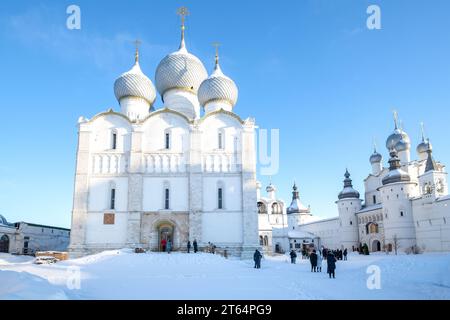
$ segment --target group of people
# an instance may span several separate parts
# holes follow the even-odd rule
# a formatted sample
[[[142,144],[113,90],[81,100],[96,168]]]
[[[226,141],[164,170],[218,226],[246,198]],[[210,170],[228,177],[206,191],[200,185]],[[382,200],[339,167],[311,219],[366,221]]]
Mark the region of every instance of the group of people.
[[[309,258],[311,265],[311,272],[322,272],[322,268],[326,268],[329,278],[335,278],[336,262],[339,260],[347,260],[347,249],[341,250],[340,249],[334,250],[330,250],[326,248],[323,248],[322,251],[313,249],[310,253],[305,253],[306,249],[302,249],[302,259],[306,257]],[[255,250],[254,256],[255,268],[259,269],[261,266],[261,260],[263,256],[259,250]],[[294,264],[296,263],[297,254],[295,250],[291,250],[290,253],[291,263]]]
[[[338,260],[347,260],[348,251],[346,247],[344,250],[338,249],[330,251],[336,258]],[[329,250],[324,248],[323,250],[324,252],[328,252]]]
[[[161,251],[164,252],[170,253],[172,249],[172,243],[170,239],[170,237],[168,240],[164,239],[161,240]]]
[[[197,253],[198,251],[198,244],[195,238],[192,244],[193,246],[194,253]],[[188,240],[187,245],[187,253],[190,253],[191,248],[191,244],[190,240]]]

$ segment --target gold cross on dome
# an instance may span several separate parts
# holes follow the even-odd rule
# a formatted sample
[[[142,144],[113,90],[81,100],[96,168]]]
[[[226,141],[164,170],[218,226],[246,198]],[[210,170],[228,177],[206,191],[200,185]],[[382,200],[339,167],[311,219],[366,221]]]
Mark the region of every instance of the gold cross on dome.
[[[213,46],[215,47],[216,51],[216,55],[218,55],[218,51],[220,46],[221,46],[221,43],[217,42],[213,42],[212,45]]]
[[[177,15],[181,16],[182,26],[183,29],[184,27],[185,21],[185,17],[189,15],[191,13],[188,10],[188,8],[183,6],[184,7],[180,7],[177,11]]]
[[[142,43],[140,40],[136,39],[134,42],[135,46],[135,61],[138,62],[139,60],[139,48]]]
[[[219,57],[219,48],[221,45],[221,43],[217,42],[213,42],[212,44],[215,48],[215,56],[216,64],[218,63]]]

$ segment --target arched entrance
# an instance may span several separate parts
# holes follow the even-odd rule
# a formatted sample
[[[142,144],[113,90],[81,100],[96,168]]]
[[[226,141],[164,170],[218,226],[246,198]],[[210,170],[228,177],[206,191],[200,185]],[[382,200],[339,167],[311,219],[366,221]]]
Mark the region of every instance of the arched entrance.
[[[173,251],[174,237],[174,225],[170,223],[166,222],[162,223],[158,226],[158,235],[159,251],[163,252],[166,251],[168,241],[169,242],[170,241]]]
[[[380,241],[376,240],[374,240],[372,244],[372,252],[376,252],[381,251],[381,245]]]
[[[281,253],[281,250],[280,245],[278,242],[275,246],[275,252],[277,253]]]
[[[9,237],[7,235],[3,235],[0,239],[0,252],[5,253],[9,253]]]

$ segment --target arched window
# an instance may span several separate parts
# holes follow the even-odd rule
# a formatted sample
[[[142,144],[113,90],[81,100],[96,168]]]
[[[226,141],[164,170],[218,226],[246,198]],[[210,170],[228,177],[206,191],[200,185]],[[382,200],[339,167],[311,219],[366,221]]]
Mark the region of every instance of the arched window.
[[[259,202],[257,203],[258,209],[258,213],[261,214],[265,214],[267,213],[267,209],[265,204],[263,202]]]
[[[224,138],[225,136],[223,130],[219,130],[217,137],[218,137],[217,146],[218,144],[218,149],[224,149]]]
[[[378,233],[379,231],[378,224],[371,222],[366,225],[366,233],[369,234],[369,233],[371,234]]]
[[[112,150],[116,150],[117,148],[117,133],[116,131],[112,131],[111,142],[111,148]]]
[[[268,246],[268,236],[266,236],[268,235],[264,236],[264,246]]]
[[[9,238],[5,233],[0,239],[0,252],[5,253],[9,253]]]
[[[217,184],[217,208],[220,209],[224,209],[225,205],[224,200],[224,195],[225,191],[224,184],[222,181],[218,181]]]
[[[166,150],[167,148],[167,150],[171,148],[171,135],[170,130],[166,130],[164,134],[164,146]]]
[[[223,209],[223,188],[219,187],[218,190],[218,209]]]
[[[110,183],[110,190],[109,195],[110,195],[109,199],[110,201],[109,205],[109,209],[114,210],[115,210],[116,204],[116,187],[114,182]]]
[[[169,210],[170,208],[170,186],[168,181],[165,181],[163,186],[164,198],[164,208],[165,210]]]
[[[263,244],[263,236],[259,236],[259,241],[261,246],[263,246],[264,242]]]
[[[281,206],[278,202],[274,202],[272,205],[272,214],[281,214],[282,212]]]

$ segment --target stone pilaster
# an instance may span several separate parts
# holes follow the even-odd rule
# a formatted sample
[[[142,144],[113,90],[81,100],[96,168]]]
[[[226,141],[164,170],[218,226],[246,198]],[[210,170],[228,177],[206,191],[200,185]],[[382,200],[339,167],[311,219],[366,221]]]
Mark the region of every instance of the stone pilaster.
[[[247,121],[242,132],[242,188],[243,228],[243,245],[241,257],[243,259],[251,258],[255,249],[259,247],[258,242],[258,224],[257,201],[256,163],[255,131],[253,122]]]
[[[202,242],[202,221],[203,199],[203,188],[202,169],[201,136],[201,132],[195,123],[191,129],[191,134],[188,169],[189,171],[189,237],[192,242],[195,238],[199,244]]]
[[[85,241],[87,221],[88,199],[89,192],[88,187],[89,154],[90,134],[87,125],[79,124],[78,141],[76,161],[76,169],[74,185],[74,191],[72,217],[70,240],[70,244],[68,249],[72,256],[76,257],[81,255],[85,245]]]
[[[133,131],[131,134],[131,147],[129,159],[128,175],[128,207],[127,240],[127,246],[131,247],[140,246],[141,239],[140,235],[142,214],[143,188],[142,165],[142,151],[141,147],[142,143],[142,132],[138,131]]]

